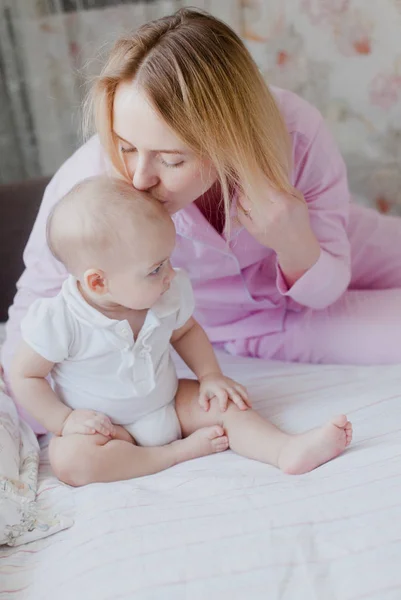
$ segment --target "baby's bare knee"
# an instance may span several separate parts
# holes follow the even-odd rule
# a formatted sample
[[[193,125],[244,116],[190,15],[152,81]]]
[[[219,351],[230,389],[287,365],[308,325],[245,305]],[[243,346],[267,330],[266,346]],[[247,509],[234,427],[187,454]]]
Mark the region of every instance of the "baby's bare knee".
[[[79,487],[92,483],[95,479],[95,459],[94,455],[95,445],[92,440],[80,439],[84,436],[68,436],[60,438],[53,438],[50,443],[49,448],[49,458],[52,469],[57,478],[64,483],[74,487]]]
[[[183,437],[187,437],[199,428],[215,425],[224,426],[224,415],[220,410],[217,399],[212,399],[210,403],[210,407],[207,412],[199,403],[199,383],[192,380],[180,380],[180,384],[177,393],[175,401],[175,406]]]

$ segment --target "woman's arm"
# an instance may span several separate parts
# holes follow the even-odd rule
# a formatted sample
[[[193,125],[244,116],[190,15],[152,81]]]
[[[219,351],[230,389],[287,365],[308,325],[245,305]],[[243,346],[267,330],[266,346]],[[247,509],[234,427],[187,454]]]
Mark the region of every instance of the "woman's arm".
[[[296,173],[296,187],[302,191],[308,210],[308,214],[311,228],[319,243],[320,255],[312,267],[294,284],[287,282],[278,257],[277,284],[281,293],[310,308],[325,308],[339,298],[348,287],[351,277],[350,245],[347,230],[350,201],[346,167],[338,148],[321,117],[315,137],[310,141],[299,161]]]
[[[297,132],[298,139],[294,140],[295,148],[294,180],[296,188],[293,196],[273,190],[267,181],[258,187],[267,200],[255,206],[243,206],[246,212],[249,207],[252,213],[248,216],[240,211],[239,220],[259,242],[273,249],[277,255],[277,286],[281,294],[290,297],[301,305],[317,309],[324,308],[334,302],[347,289],[351,277],[350,258],[350,247],[346,229],[348,220],[350,196],[344,162],[321,117],[320,116],[314,136],[310,139]]]

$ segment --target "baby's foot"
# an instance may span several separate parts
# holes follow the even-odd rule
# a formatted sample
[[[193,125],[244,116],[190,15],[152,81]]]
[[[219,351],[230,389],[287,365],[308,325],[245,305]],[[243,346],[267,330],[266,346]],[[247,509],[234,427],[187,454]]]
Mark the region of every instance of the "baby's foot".
[[[340,415],[333,418],[330,422],[323,426],[302,434],[291,436],[280,451],[278,463],[279,468],[288,474],[302,474],[310,471],[341,454],[347,446],[351,443],[352,437],[352,425],[347,419],[346,415]]]
[[[201,428],[186,438],[174,442],[177,454],[177,462],[181,462],[224,451],[228,449],[229,445],[227,436],[226,436],[222,427],[217,425],[215,426]]]

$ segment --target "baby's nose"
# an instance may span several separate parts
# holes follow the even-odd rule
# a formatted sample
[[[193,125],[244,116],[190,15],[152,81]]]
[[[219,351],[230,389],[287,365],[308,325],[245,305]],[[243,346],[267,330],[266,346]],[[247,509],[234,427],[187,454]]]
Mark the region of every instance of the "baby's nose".
[[[166,275],[166,279],[168,283],[172,283],[171,282],[174,278],[176,275],[176,273],[172,266],[170,262],[169,263],[169,267],[168,271]]]

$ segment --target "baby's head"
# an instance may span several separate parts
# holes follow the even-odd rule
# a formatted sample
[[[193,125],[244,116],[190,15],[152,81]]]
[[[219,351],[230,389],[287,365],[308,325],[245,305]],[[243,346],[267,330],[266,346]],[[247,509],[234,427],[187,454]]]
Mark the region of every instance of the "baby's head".
[[[150,308],[168,288],[174,273],[169,260],[175,244],[175,229],[172,220],[161,204],[147,193],[137,191],[127,182],[107,177],[92,177],[79,183],[57,203],[50,215],[47,224],[47,238],[49,247],[55,257],[64,264],[67,270],[77,278],[84,290],[99,305],[118,305],[137,310]]]

